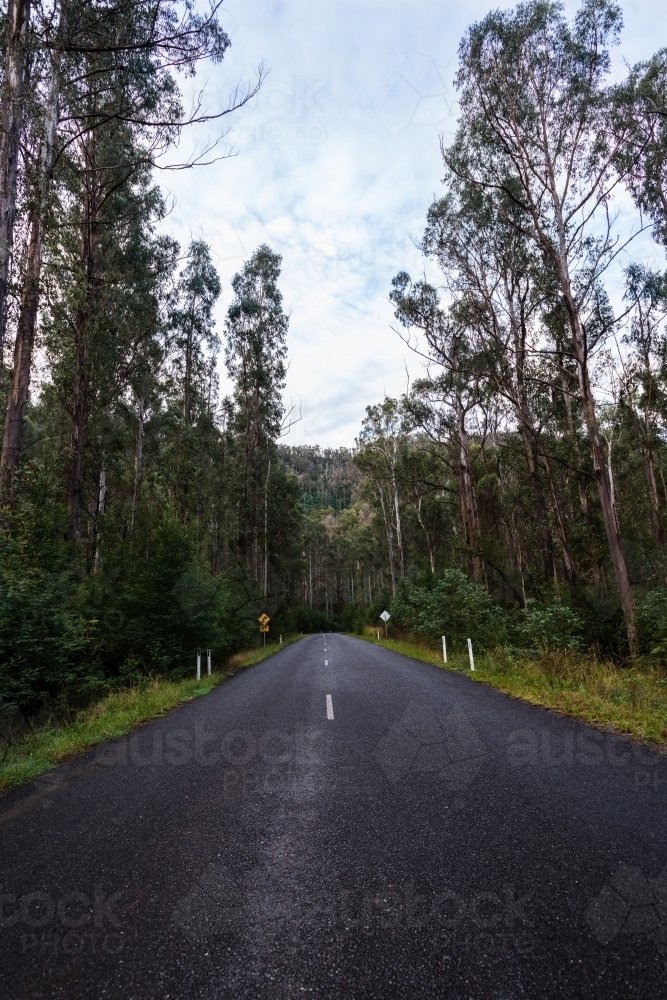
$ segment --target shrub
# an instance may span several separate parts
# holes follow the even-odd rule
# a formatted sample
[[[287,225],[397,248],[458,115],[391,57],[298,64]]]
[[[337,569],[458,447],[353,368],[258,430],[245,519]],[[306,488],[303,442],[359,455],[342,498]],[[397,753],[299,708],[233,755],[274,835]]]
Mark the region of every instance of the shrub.
[[[582,648],[583,641],[584,622],[569,606],[562,604],[558,599],[549,604],[540,606],[531,601],[523,614],[523,619],[517,627],[518,636],[522,644],[543,649]]]
[[[505,622],[503,610],[493,602],[483,587],[471,581],[460,570],[446,570],[433,588],[415,587],[408,593],[399,596],[391,603],[390,610],[393,625],[415,637],[435,643],[445,634],[450,650],[465,649],[468,637],[476,647],[491,648],[502,643],[505,638]]]
[[[661,587],[647,593],[637,604],[637,621],[641,651],[652,656],[662,659],[667,661],[667,588]]]

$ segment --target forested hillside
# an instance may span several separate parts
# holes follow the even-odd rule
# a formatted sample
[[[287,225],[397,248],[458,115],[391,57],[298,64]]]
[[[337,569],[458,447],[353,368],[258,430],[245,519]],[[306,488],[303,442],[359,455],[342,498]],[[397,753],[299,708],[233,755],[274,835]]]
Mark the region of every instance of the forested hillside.
[[[216,331],[213,314],[222,287],[205,240],[182,247],[164,233],[165,201],[157,183],[156,161],[167,153],[177,160],[179,137],[204,111],[185,112],[180,87],[202,62],[222,60],[230,44],[217,13],[163,0],[37,4],[10,0],[4,23],[4,66],[0,95],[0,373],[4,423],[0,477],[0,698],[31,712],[60,698],[81,701],[140,674],[190,671],[196,647],[211,647],[217,661],[258,640],[256,615],[268,611],[274,631],[361,627],[388,605],[394,626],[433,641],[442,633],[492,646],[595,646],[612,655],[667,657],[667,277],[617,231],[618,204],[654,240],[655,259],[664,260],[667,229],[667,49],[609,86],[609,52],[620,30],[620,10],[606,0],[586,0],[570,24],[556,5],[536,1],[486,18],[470,28],[459,48],[459,128],[451,145],[443,145],[444,189],[428,212],[421,250],[440,276],[434,284],[399,272],[388,289],[398,330],[424,359],[424,374],[402,399],[370,400],[354,449],[288,446],[291,416],[283,405],[289,322],[280,289],[281,258],[269,246],[259,246],[233,279],[224,327]],[[233,95],[220,118],[254,97],[258,80]],[[221,399],[217,375],[223,365],[234,388]]]

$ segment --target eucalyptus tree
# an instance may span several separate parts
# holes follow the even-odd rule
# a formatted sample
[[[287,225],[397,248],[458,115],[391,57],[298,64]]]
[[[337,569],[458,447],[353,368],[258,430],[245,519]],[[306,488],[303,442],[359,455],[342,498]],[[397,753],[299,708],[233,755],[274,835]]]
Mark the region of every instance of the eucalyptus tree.
[[[4,83],[17,77],[18,70],[7,73],[19,57],[25,60],[28,47],[32,64],[30,135],[23,136],[24,160],[21,181],[26,194],[29,236],[0,466],[0,491],[7,500],[20,454],[22,418],[28,394],[40,293],[46,217],[53,177],[78,160],[82,167],[82,180],[94,175],[97,185],[106,166],[119,184],[115,153],[107,165],[99,160],[104,143],[96,142],[99,131],[124,129],[136,138],[132,151],[126,142],[124,153],[125,183],[132,184],[135,177],[172,149],[185,126],[223,118],[252,98],[261,84],[263,71],[260,66],[255,85],[237,86],[226,106],[208,113],[203,107],[203,96],[185,113],[174,73],[193,75],[202,60],[221,61],[231,42],[219,23],[220,2],[213,3],[205,14],[188,5],[161,0],[123,0],[111,5],[92,0],[76,3],[58,0],[49,7],[36,9],[39,16],[27,43],[18,44],[9,30]],[[6,177],[5,192],[5,239],[0,233],[0,317],[5,316],[3,274],[9,266],[2,254],[2,246],[10,249],[17,187],[16,159],[9,141],[0,146],[0,178]],[[14,116],[4,137],[21,131],[21,100],[6,93],[5,105]],[[172,169],[211,161],[212,151],[209,147],[185,164],[171,164]],[[31,11],[25,0],[16,0],[9,14],[20,21],[18,7],[24,8],[25,22]]]
[[[630,580],[613,507],[590,372],[590,355],[595,346],[589,330],[591,316],[596,314],[596,289],[617,248],[608,207],[620,180],[614,169],[618,154],[634,133],[633,124],[616,131],[609,128],[608,99],[603,85],[610,66],[609,47],[616,41],[621,25],[621,10],[610,0],[585,0],[570,24],[564,17],[560,5],[549,0],[533,0],[510,11],[494,11],[468,30],[459,49],[460,124],[454,144],[442,152],[449,171],[490,194],[500,214],[507,198],[520,209],[519,229],[532,241],[553,272],[568,319],[571,349],[576,362],[580,397],[588,433],[595,477],[610,555],[632,652],[636,651],[636,629]],[[610,329],[598,329],[598,346]],[[515,226],[514,214],[505,213],[508,222]]]
[[[439,554],[442,560],[442,545],[446,538],[451,538],[451,531],[443,498],[445,494],[442,456],[427,435],[413,432],[405,449],[401,469],[401,478],[406,504],[412,509],[423,539],[431,575],[435,575]],[[421,548],[413,534],[408,543],[408,550],[416,553]],[[414,411],[414,405],[406,404],[410,411]],[[414,553],[411,561],[415,562]]]
[[[422,247],[425,254],[437,260],[454,303],[456,314],[469,331],[477,377],[485,379],[490,395],[500,396],[511,407],[521,434],[534,501],[539,547],[542,554],[545,580],[553,577],[555,570],[554,544],[544,492],[543,478],[546,474],[554,520],[556,525],[566,579],[572,584],[574,572],[551,468],[532,402],[548,378],[544,364],[544,332],[539,321],[545,295],[545,278],[541,261],[518,225],[508,224],[505,216],[517,214],[513,204],[505,202],[502,215],[496,211],[492,199],[475,187],[460,181],[450,176],[447,196],[431,205]]]
[[[11,498],[14,474],[19,463],[24,412],[28,397],[38,313],[45,229],[55,150],[56,132],[58,126],[61,62],[61,52],[56,48],[50,55],[47,64],[44,107],[43,113],[35,123],[36,136],[33,142],[25,142],[25,154],[26,170],[26,186],[28,197],[28,241],[14,348],[12,377],[8,392],[0,464],[0,499]],[[33,148],[36,154],[34,163],[30,163],[28,154]],[[2,282],[0,278],[0,317],[4,307],[2,303]],[[0,359],[2,356],[2,337],[0,337]],[[0,259],[0,270],[4,265]]]
[[[31,7],[30,0],[8,0],[4,27],[5,49],[2,82],[0,86],[0,362],[4,352],[8,284],[17,202],[17,182],[20,140],[23,126],[30,57],[29,34]]]
[[[355,463],[374,483],[381,509],[386,533],[392,590],[395,596],[397,587],[397,571],[401,579],[406,576],[406,558],[401,519],[400,474],[400,464],[409,427],[407,416],[396,400],[386,397],[382,404],[366,407],[366,414],[357,443],[358,447]],[[399,560],[396,568],[396,555]]]
[[[626,342],[634,350],[624,370],[624,403],[630,409],[639,440],[648,492],[652,537],[659,546],[664,543],[664,532],[661,517],[661,507],[655,469],[655,455],[667,412],[667,395],[665,391],[665,379],[667,360],[667,276],[633,263],[626,270],[626,299],[633,307]]]
[[[433,441],[446,445],[442,451],[444,460],[455,472],[466,546],[475,580],[480,581],[484,573],[475,482],[472,466],[470,421],[482,411],[484,373],[473,347],[467,322],[454,309],[442,310],[438,291],[426,281],[412,282],[408,274],[402,271],[393,279],[390,299],[395,307],[395,317],[404,328],[418,330],[425,338],[429,372],[428,377],[417,381],[413,386],[409,406],[414,420]]]
[[[121,165],[118,171],[96,169],[97,153],[106,158],[113,147],[122,165],[124,144],[132,142],[124,127],[99,133],[84,167],[74,164],[75,195],[61,216],[59,229],[48,238],[49,264],[46,282],[47,300],[44,316],[43,340],[52,380],[56,386],[68,432],[66,501],[69,511],[69,537],[76,541],[81,535],[81,514],[94,518],[98,505],[97,496],[104,465],[98,422],[104,413],[112,411],[128,394],[142,372],[159,357],[152,343],[158,332],[160,306],[158,298],[163,272],[173,267],[174,247],[154,235],[155,218],[161,214],[161,199],[146,170],[132,185],[116,182],[125,175]],[[83,199],[77,180],[84,174]]]
[[[286,377],[287,335],[289,316],[283,311],[282,296],[278,284],[283,259],[266,245],[261,245],[232,280],[233,300],[227,312],[225,357],[228,374],[233,383],[233,415],[231,427],[236,437],[238,472],[240,523],[240,548],[248,567],[267,595],[270,552],[269,527],[269,490],[272,464],[275,460],[275,447],[283,429],[284,408],[282,398]]]
[[[611,94],[613,127],[621,139],[616,155],[616,166],[625,180],[638,208],[652,220],[654,236],[667,248],[667,48],[663,48],[650,59],[633,67],[627,78],[613,88]]]
[[[212,261],[209,247],[204,240],[194,240],[187,251],[187,262],[178,279],[169,316],[169,352],[171,395],[178,409],[175,454],[174,490],[176,502],[183,520],[188,518],[191,506],[202,491],[190,488],[201,476],[205,460],[202,435],[211,435],[217,400],[215,365],[220,343],[215,328],[213,310],[221,291],[220,279]]]

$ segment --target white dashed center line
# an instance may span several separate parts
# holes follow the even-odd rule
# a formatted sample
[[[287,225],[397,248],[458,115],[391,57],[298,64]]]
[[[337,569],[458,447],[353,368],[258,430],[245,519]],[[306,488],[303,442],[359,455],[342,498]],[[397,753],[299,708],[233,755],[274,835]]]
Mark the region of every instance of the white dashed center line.
[[[325,660],[325,666],[328,666],[328,660]]]
[[[328,693],[326,696],[326,712],[328,720],[333,720],[334,716],[332,700],[332,696]]]

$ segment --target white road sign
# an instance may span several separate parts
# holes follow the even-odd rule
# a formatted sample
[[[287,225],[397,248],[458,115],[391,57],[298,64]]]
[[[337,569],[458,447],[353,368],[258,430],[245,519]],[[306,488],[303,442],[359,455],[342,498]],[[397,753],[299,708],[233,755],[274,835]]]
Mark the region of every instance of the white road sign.
[[[381,613],[380,618],[386,623],[390,618],[391,616],[386,610]]]

